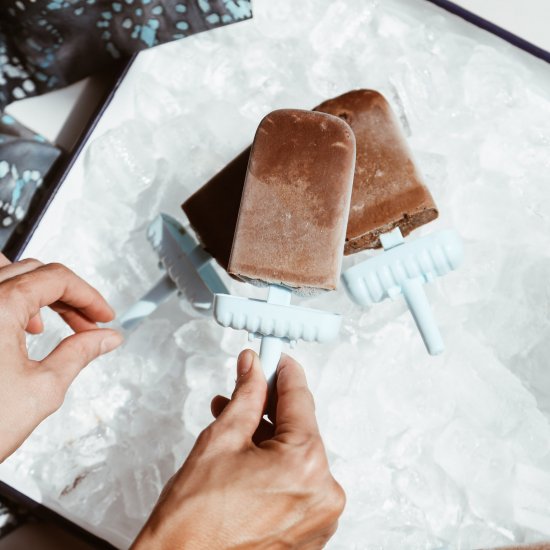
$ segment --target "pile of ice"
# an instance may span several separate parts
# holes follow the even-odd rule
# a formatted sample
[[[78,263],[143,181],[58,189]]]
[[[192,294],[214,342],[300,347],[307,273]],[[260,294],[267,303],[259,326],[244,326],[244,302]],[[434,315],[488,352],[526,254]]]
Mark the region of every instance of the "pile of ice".
[[[86,183],[81,197],[67,205],[59,233],[42,252],[42,259],[63,261],[100,288],[120,312],[161,276],[145,237],[145,225],[161,210],[183,218],[179,204],[250,142],[255,128],[265,113],[279,107],[310,108],[325,99],[357,87],[379,88],[392,101],[406,127],[413,150],[439,206],[442,218],[416,235],[453,225],[465,239],[466,260],[461,269],[427,289],[448,348],[438,359],[428,356],[402,301],[382,304],[362,312],[341,291],[309,300],[308,305],[346,315],[340,341],[330,346],[300,345],[294,352],[307,370],[332,467],[348,495],[347,508],[330,549],[477,548],[550,538],[550,502],[539,486],[550,469],[550,289],[550,193],[550,67],[425,2],[406,0],[277,0],[255,0],[255,19],[149,51],[135,86],[135,116],[97,139],[87,151]],[[247,344],[245,334],[223,329],[174,302],[167,305],[130,337],[123,349],[88,368],[73,386],[61,411],[45,422],[9,463],[35,480],[49,499],[112,540],[130,540],[144,520],[164,483],[184,459],[196,436],[210,422],[209,401],[213,395],[231,391],[236,354]],[[30,343],[34,355],[41,356],[65,333],[61,327]],[[248,286],[231,282],[234,293],[252,293]]]

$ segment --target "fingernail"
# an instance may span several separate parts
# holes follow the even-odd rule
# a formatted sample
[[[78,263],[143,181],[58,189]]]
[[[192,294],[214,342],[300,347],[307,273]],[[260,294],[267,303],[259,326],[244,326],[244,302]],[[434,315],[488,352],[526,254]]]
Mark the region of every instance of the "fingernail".
[[[246,350],[240,354],[237,365],[237,374],[239,378],[247,374],[251,369],[253,365],[254,360],[254,356],[252,350]]]
[[[123,340],[122,335],[118,334],[107,336],[101,343],[101,354],[105,354],[111,352],[122,344]]]

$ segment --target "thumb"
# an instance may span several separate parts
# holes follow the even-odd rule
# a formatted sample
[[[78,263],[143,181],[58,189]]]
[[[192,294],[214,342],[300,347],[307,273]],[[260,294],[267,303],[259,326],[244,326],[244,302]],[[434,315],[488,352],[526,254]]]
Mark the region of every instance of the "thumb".
[[[63,381],[65,388],[69,386],[83,368],[99,356],[110,352],[117,348],[122,342],[123,338],[121,334],[111,329],[95,329],[74,334],[66,338],[45,358],[41,361],[41,365],[46,368],[55,371],[56,375]]]
[[[239,444],[245,444],[250,442],[262,418],[267,396],[267,384],[265,376],[262,370],[258,356],[252,350],[245,350],[238,356],[237,371],[238,376],[235,389],[231,398],[215,422],[219,430],[223,432],[229,441]]]

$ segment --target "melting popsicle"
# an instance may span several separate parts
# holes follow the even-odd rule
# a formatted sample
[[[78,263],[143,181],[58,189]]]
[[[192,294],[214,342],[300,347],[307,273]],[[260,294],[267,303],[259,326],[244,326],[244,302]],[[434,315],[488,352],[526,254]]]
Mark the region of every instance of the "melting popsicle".
[[[296,340],[325,341],[338,335],[339,315],[289,305],[293,291],[305,294],[335,289],[339,281],[347,218],[349,211],[355,159],[355,138],[348,124],[335,116],[309,111],[285,109],[272,112],[263,119],[258,128],[251,151],[228,268],[229,273],[243,280],[269,286],[267,302],[222,295],[215,296],[214,315],[221,325],[246,330],[263,338],[260,354],[267,377],[274,373],[279,360],[283,342]]]

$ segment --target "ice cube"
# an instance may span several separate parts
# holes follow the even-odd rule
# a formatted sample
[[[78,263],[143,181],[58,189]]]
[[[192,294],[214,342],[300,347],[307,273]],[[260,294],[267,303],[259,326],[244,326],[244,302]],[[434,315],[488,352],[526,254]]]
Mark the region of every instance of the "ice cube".
[[[156,124],[168,122],[183,112],[184,106],[177,96],[164,85],[164,77],[160,82],[153,78],[147,74],[142,74],[137,78],[135,86],[135,105],[136,110],[144,119]]]
[[[143,467],[129,470],[126,474],[120,478],[120,482],[122,489],[124,508],[128,517],[139,519],[144,521],[151,512],[154,505],[159,496],[162,489],[161,477],[158,468],[154,463]]]
[[[181,326],[174,334],[174,338],[178,346],[188,354],[215,354],[219,353],[220,343],[224,334],[230,331],[224,331],[224,329],[214,322],[211,318],[192,320]]]
[[[99,525],[103,522],[111,507],[119,497],[119,493],[113,480],[106,478],[104,465],[100,465],[93,469],[84,470],[75,477],[72,483],[64,487],[59,497],[59,502],[64,508],[72,513],[76,513],[86,518],[86,521],[95,526]]]
[[[395,484],[400,493],[408,499],[416,506],[424,512],[431,533],[442,540],[449,541],[455,537],[462,519],[464,507],[466,503],[464,497],[458,489],[444,474],[436,465],[430,464],[428,460],[420,461],[415,466],[396,472],[395,477]]]
[[[207,387],[202,386],[190,392],[185,401],[183,413],[183,422],[186,429],[189,432],[195,437],[211,423],[214,419],[210,411],[210,404],[212,399],[216,394]]]
[[[157,161],[154,155],[153,143],[151,137],[151,129],[145,121],[132,120],[115,129],[110,130],[100,137],[93,141],[87,151],[85,160],[87,168],[86,174],[87,188],[89,192],[94,188],[105,197],[124,202],[133,198],[140,192],[151,185],[157,172]]]
[[[434,459],[453,480],[456,484],[465,488],[470,497],[485,503],[491,502],[497,515],[507,512],[501,510],[509,505],[508,498],[514,459],[507,445],[489,433],[476,428],[465,420],[457,418],[442,432],[435,443],[434,450]],[[498,495],[501,500],[494,498]]]
[[[525,464],[518,464],[516,468],[515,482],[514,515],[514,519],[521,525],[537,531],[545,535],[550,536],[550,474],[544,471]]]
[[[362,457],[348,460],[340,459],[336,460],[332,466],[332,473],[345,490],[349,506],[344,517],[348,520],[352,518],[356,521],[367,521],[373,516],[379,514],[392,494],[392,475],[391,470],[382,464]]]

